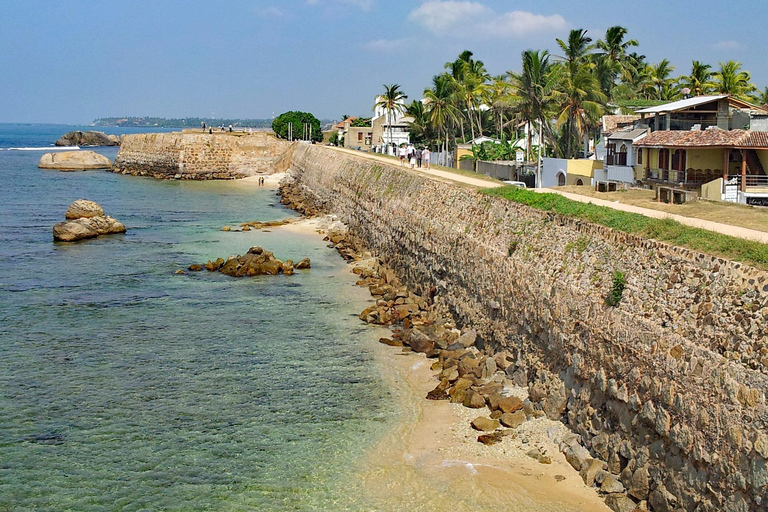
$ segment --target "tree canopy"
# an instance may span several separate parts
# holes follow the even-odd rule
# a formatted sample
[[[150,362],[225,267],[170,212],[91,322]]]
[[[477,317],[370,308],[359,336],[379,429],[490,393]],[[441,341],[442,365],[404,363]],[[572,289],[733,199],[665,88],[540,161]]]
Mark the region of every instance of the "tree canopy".
[[[310,140],[316,142],[321,142],[323,138],[319,120],[311,113],[296,111],[288,111],[276,117],[272,123],[272,128],[277,137],[284,139],[301,140]],[[289,127],[292,126],[292,134]],[[310,128],[307,131],[306,127]]]

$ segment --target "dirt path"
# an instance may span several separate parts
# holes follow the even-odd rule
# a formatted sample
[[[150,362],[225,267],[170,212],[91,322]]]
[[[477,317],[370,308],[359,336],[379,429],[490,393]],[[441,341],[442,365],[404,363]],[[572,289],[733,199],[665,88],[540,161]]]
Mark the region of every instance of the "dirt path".
[[[536,192],[545,193],[555,193],[572,200],[584,203],[590,203],[623,211],[640,214],[652,218],[669,218],[688,226],[699,228],[744,239],[758,241],[764,243],[768,243],[768,232],[764,232],[746,228],[678,215],[666,212],[590,197],[546,188],[544,189],[535,189]]]
[[[699,228],[744,239],[768,243],[768,233],[746,228],[699,219],[600,199],[561,191],[554,189],[530,189],[542,193],[546,192],[559,194],[569,199],[584,203],[590,203],[623,211],[640,214],[653,218],[670,218],[685,225]],[[502,182],[485,180],[443,170],[418,168],[412,170],[408,167],[409,171],[427,175],[442,181],[458,183],[480,188],[491,188],[505,186]],[[331,148],[337,151],[347,153],[362,158],[374,160],[397,167],[398,163],[389,157],[343,148]]]

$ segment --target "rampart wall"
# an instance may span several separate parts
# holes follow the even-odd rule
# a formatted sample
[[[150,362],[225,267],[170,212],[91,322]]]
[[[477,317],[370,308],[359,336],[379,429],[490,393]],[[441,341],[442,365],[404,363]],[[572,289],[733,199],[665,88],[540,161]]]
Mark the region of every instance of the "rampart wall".
[[[743,265],[505,201],[392,166],[315,146],[296,146],[292,161],[293,174],[309,199],[326,212],[335,214],[409,285],[423,292],[435,285],[438,299],[449,305],[459,324],[471,324],[480,332],[479,344],[490,350],[506,348],[519,354],[518,365],[525,370],[532,398],[550,417],[563,419],[582,439],[594,458],[624,484],[634,502],[654,510],[727,511],[765,510],[768,505],[768,418],[765,399],[768,388],[768,274]],[[617,270],[627,277],[622,297],[616,308],[606,304]]]
[[[121,147],[113,165],[114,172],[168,179],[232,179],[284,171],[289,165],[292,145],[263,132],[249,134],[241,133],[215,132],[211,134],[196,132],[174,132],[124,135]]]

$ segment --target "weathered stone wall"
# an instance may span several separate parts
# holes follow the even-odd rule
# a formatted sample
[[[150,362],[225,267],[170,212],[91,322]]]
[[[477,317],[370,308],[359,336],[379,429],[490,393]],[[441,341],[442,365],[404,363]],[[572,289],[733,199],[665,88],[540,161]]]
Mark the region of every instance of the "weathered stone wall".
[[[285,171],[289,164],[292,145],[260,131],[250,134],[175,132],[125,135],[113,166],[113,172],[170,179],[230,179]]]
[[[542,399],[540,406],[551,416],[562,417],[629,490],[631,497],[655,510],[764,510],[768,503],[768,440],[766,398],[768,387],[768,274],[753,268],[493,198],[460,187],[428,179],[403,169],[315,146],[297,146],[293,154],[293,174],[319,207],[337,215],[411,286],[423,292],[435,285],[440,299],[449,305],[459,322],[475,326],[487,348],[509,348],[519,353],[519,366],[527,371],[530,391]],[[617,308],[606,305],[616,270],[626,275],[626,287]]]

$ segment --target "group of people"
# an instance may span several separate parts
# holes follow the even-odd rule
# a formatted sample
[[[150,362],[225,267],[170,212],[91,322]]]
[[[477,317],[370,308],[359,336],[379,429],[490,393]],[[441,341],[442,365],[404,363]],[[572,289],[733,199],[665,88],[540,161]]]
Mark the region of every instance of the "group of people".
[[[402,166],[409,165],[412,169],[416,167],[421,168],[423,163],[425,169],[430,169],[430,158],[431,154],[429,147],[417,148],[411,143],[407,144],[401,144],[398,149],[398,155]]]
[[[213,133],[213,127],[211,126],[207,126],[205,122],[200,123],[202,127],[202,131],[205,132],[207,127],[209,135]],[[226,131],[225,125],[223,123],[220,125],[220,129],[221,133]],[[230,133],[233,132],[233,127],[230,123],[228,130]]]

